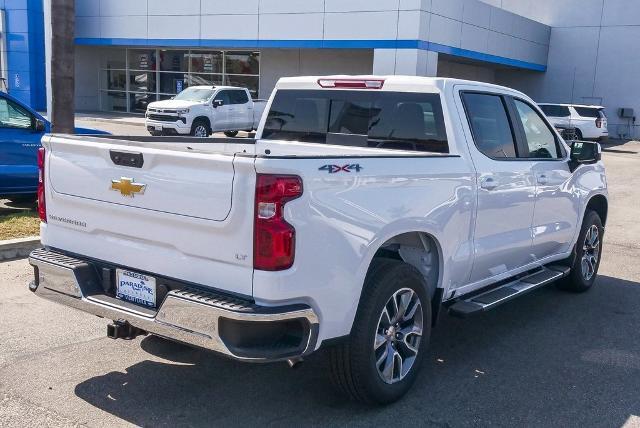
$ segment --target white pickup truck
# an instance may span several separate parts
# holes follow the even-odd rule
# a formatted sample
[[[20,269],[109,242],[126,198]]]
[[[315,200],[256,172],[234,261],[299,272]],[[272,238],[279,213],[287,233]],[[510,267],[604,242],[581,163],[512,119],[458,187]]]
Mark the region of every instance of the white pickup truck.
[[[450,315],[464,317],[481,313],[553,281],[561,288],[576,292],[588,290],[596,280],[608,207],[606,178],[597,142],[577,142],[568,147],[533,102],[521,92],[489,84],[443,78],[343,76],[286,78],[279,80],[255,139],[135,138],[53,135],[44,138],[40,158],[40,209],[42,248],[29,255],[36,274],[30,288],[39,296],[109,319],[108,337],[129,338],[148,333],[212,350],[238,360],[254,362],[285,361],[294,364],[321,347],[329,348],[333,379],[353,398],[370,403],[390,403],[405,394],[417,376],[432,328],[444,307]]]
[[[236,136],[239,131],[249,131],[256,130],[266,106],[266,100],[253,100],[248,89],[244,88],[228,86],[192,86],[181,92],[172,99],[150,103],[147,108],[145,125],[151,135],[189,135],[199,137],[207,137],[214,132],[223,132],[230,137]]]

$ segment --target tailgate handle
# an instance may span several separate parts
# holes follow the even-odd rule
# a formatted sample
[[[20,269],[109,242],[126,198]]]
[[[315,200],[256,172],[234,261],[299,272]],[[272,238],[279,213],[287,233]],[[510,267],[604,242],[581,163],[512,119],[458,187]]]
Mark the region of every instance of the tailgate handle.
[[[110,157],[114,164],[122,166],[138,168],[142,167],[144,163],[143,154],[139,153],[125,152],[110,150]]]

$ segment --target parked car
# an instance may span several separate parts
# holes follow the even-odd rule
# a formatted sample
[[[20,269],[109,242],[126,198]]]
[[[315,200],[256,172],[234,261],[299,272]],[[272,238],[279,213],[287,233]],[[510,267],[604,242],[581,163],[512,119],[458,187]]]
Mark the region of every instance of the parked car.
[[[568,148],[532,100],[520,92],[490,84],[442,78],[410,77],[287,77],[278,82],[255,139],[219,139],[193,146],[193,139],[176,137],[160,145],[151,138],[108,138],[56,135],[45,138],[42,154],[42,245],[29,256],[36,275],[29,288],[41,297],[115,321],[106,328],[109,338],[129,338],[148,333],[200,347],[246,362],[288,361],[292,366],[321,347],[329,347],[331,372],[337,384],[353,398],[370,403],[389,403],[403,396],[417,377],[431,332],[441,310],[462,318],[478,314],[554,281],[561,288],[579,293],[592,288],[598,271],[607,212],[607,185],[598,142],[577,142]],[[81,168],[67,167],[82,158]]]
[[[38,150],[41,146],[40,141],[44,134],[49,132],[51,128],[50,123],[38,113],[27,105],[6,93],[0,91],[0,199],[9,199],[13,201],[24,201],[35,200],[38,183],[38,173],[37,158]],[[105,134],[105,132],[86,128],[76,128],[76,134]]]
[[[215,132],[223,132],[230,137],[236,136],[239,131],[251,131],[257,128],[267,102],[262,100],[252,100],[249,89],[230,86],[192,86],[181,92],[172,99],[149,103],[146,114],[146,128],[153,135],[190,135],[198,137],[206,137]]]
[[[539,106],[549,119],[552,124],[574,130],[574,135],[577,140],[591,140],[600,141],[607,140],[609,135],[607,127],[607,119],[603,106],[565,104],[538,103]]]

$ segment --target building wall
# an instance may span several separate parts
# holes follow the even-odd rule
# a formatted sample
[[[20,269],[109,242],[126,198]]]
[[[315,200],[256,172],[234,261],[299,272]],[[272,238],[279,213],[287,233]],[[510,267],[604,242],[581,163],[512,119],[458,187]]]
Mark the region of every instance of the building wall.
[[[491,62],[508,63],[514,66],[541,70],[545,68],[550,29],[545,25],[475,0],[248,0],[232,2],[225,0],[182,0],[178,8],[172,0],[77,0],[76,37],[80,45],[123,45],[178,46],[222,48],[348,48],[379,49],[396,50],[418,50],[439,52]]]
[[[462,63],[440,59],[438,63],[437,76],[440,77],[452,77],[489,83],[496,83],[496,71],[488,66]]]
[[[99,80],[100,76],[100,65],[101,59],[104,55],[105,48],[86,46],[76,46],[75,57],[75,107],[77,111],[96,111],[100,109],[100,90],[100,84]]]
[[[6,64],[2,64],[4,76],[7,76],[8,92],[12,95],[36,109],[44,109],[46,106],[44,52],[44,17],[42,0],[0,0],[0,9],[5,10],[5,27],[2,31],[6,44]]]
[[[352,74],[370,74],[373,66],[373,51],[364,49],[353,50],[349,49],[263,49],[261,55],[260,98],[268,98],[278,79],[282,77],[305,75]]]
[[[498,73],[497,79],[500,83],[521,89],[537,100],[543,102],[568,102],[605,105],[609,120],[610,135],[629,134],[629,121],[618,117],[618,108],[631,107],[640,118],[640,60],[636,47],[640,41],[640,1],[622,0],[484,0],[495,5],[552,25],[547,72],[542,74],[511,71]],[[632,127],[631,137],[640,138],[640,120]]]

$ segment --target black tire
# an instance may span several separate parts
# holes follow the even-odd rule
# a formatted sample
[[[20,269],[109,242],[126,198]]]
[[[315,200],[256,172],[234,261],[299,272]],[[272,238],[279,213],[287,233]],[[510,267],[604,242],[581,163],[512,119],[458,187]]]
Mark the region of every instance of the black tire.
[[[568,262],[571,269],[570,274],[557,282],[558,288],[573,292],[584,292],[590,289],[593,285],[597,277],[597,273],[601,259],[602,253],[602,240],[604,231],[600,217],[595,211],[588,210],[585,214],[580,233],[573,253]],[[597,229],[597,244],[593,246],[593,234],[594,228]],[[592,258],[595,252],[595,263]],[[591,259],[588,261],[583,260],[583,258]]]
[[[190,135],[196,137],[200,137],[204,138],[209,136],[211,133],[211,129],[207,121],[200,119],[196,119],[193,123],[191,129]]]
[[[224,134],[228,137],[232,138],[237,136],[238,132],[239,131],[225,131]]]
[[[409,390],[416,378],[429,341],[431,326],[431,307],[424,278],[415,268],[399,260],[383,258],[376,258],[373,262],[367,275],[352,330],[348,339],[330,350],[331,377],[334,384],[348,396],[353,399],[368,404],[387,404],[398,400]],[[407,304],[406,313],[414,312],[414,318],[420,313],[422,320],[422,336],[417,344],[414,340],[418,336],[412,333],[414,339],[400,340],[392,339],[388,336],[378,335],[380,324],[384,319],[383,310],[391,304],[397,293],[409,293],[408,289],[412,291],[411,298],[418,297],[422,311],[412,309],[413,299]],[[406,345],[407,341],[411,341],[417,352],[413,361],[405,375],[392,383],[383,380],[383,375],[376,364],[376,360],[382,357],[382,367],[389,359],[384,357],[393,348],[391,377],[395,377],[396,367],[396,354],[408,352],[410,348]],[[377,349],[374,344],[377,337],[387,337]],[[402,329],[394,329],[397,333],[389,335],[401,334]],[[400,301],[408,294],[399,294]]]

